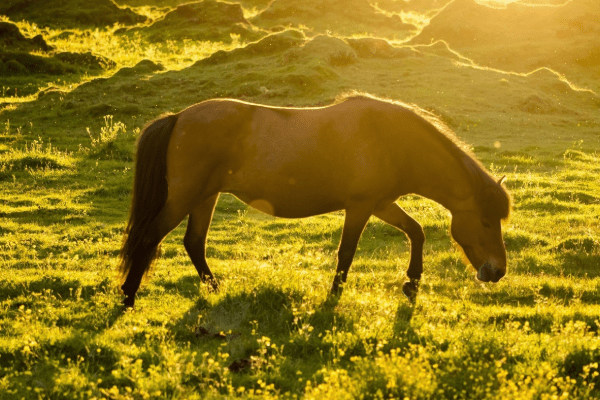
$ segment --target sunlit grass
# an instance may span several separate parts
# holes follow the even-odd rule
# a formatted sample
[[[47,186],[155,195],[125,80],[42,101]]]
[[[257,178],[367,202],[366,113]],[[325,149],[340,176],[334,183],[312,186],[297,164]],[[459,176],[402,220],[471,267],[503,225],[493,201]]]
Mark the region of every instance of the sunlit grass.
[[[231,43],[174,41],[151,44],[139,36],[114,35],[117,25],[106,30],[44,30],[26,22],[17,23],[28,38],[40,33],[59,52],[92,52],[117,62],[116,67],[97,75],[45,77],[43,96],[13,97],[15,87],[2,90],[0,114],[0,398],[109,398],[113,399],[296,398],[471,398],[484,399],[597,398],[600,312],[600,155],[596,96],[548,67],[529,74],[485,67],[443,42],[412,47],[414,51],[367,40],[374,50],[361,55],[340,37],[324,36],[312,43],[296,30],[246,49],[235,35]],[[514,206],[511,217],[503,226],[508,258],[508,274],[497,284],[479,283],[449,233],[450,213],[434,202],[415,196],[402,197],[398,203],[422,224],[426,235],[424,275],[415,307],[400,293],[409,259],[409,243],[401,232],[372,217],[363,235],[340,302],[327,302],[343,223],[343,212],[297,220],[277,219],[253,210],[228,194],[220,197],[208,239],[208,263],[222,286],[216,294],[201,283],[182,244],[186,221],[164,240],[162,254],[139,292],[136,310],[123,313],[116,268],[130,200],[135,139],[145,122],[165,112],[176,112],[207,97],[230,97],[283,106],[323,106],[348,90],[359,90],[417,104],[439,115],[473,151],[496,178],[505,175]],[[402,13],[403,21],[423,25],[437,10]],[[166,67],[162,72],[123,70],[146,59]],[[255,17],[266,1],[245,0],[245,17]],[[221,53],[204,63],[193,64],[219,50],[239,49],[237,53]],[[377,37],[374,33],[353,31],[349,38]],[[312,21],[297,21],[298,30],[309,32]],[[164,11],[149,8],[141,13],[156,17]]]
[[[122,35],[115,35],[114,31],[123,28],[117,24],[109,29],[101,30],[92,30],[70,29],[65,31],[56,29],[46,28],[41,29],[36,24],[25,21],[16,22],[2,16],[4,21],[15,23],[24,35],[31,37],[42,33],[48,44],[55,47],[55,52],[91,53],[103,56],[117,63],[116,69],[107,71],[108,74],[123,67],[130,67],[145,59],[159,62],[168,69],[181,69],[220,50],[228,51],[244,45],[238,35],[232,34],[230,43],[190,40],[192,39],[176,40],[167,40],[157,43],[150,43],[143,40],[139,33],[132,36]],[[46,54],[39,54],[43,56],[49,56]]]
[[[97,160],[87,152],[72,155],[82,171],[59,182],[44,176],[21,179],[3,188],[13,194],[0,211],[7,217],[1,225],[0,253],[7,267],[0,274],[0,292],[5,309],[6,334],[0,342],[1,353],[12,362],[2,366],[6,378],[0,389],[20,393],[104,396],[119,398],[150,396],[184,398],[233,395],[288,396],[295,393],[308,398],[352,398],[380,392],[387,396],[531,399],[540,394],[569,393],[578,399],[594,395],[597,367],[594,363],[600,343],[597,334],[599,276],[593,264],[600,256],[600,244],[594,217],[598,213],[600,193],[594,179],[598,154],[573,148],[556,161],[560,169],[544,167],[551,160],[541,157],[536,171],[508,173],[509,188],[515,199],[515,210],[505,230],[510,265],[509,275],[496,285],[478,283],[451,242],[448,231],[449,214],[437,204],[412,196],[401,200],[402,206],[424,225],[426,234],[425,273],[417,306],[411,308],[399,291],[408,261],[408,244],[401,233],[373,218],[363,235],[344,295],[335,307],[324,302],[331,282],[343,218],[340,213],[299,220],[282,220],[263,215],[225,194],[217,208],[208,243],[208,260],[221,284],[220,293],[209,293],[199,281],[181,243],[186,223],[166,238],[162,255],[139,295],[137,311],[120,315],[114,273],[130,182],[121,162]],[[47,145],[35,144],[22,150],[28,154],[54,153]],[[234,373],[228,367],[237,360],[247,360],[246,372]],[[495,168],[511,170],[515,157],[508,152],[503,165]],[[571,240],[589,236],[590,244]],[[532,201],[548,204],[528,209]],[[39,370],[35,377],[26,371],[34,367]],[[67,189],[78,180],[81,189]]]
[[[94,31],[90,36],[89,31],[80,31],[62,39],[58,36],[52,36],[49,43],[56,47],[58,51],[79,52],[91,51],[96,54],[105,56],[118,63],[118,68],[133,66],[143,59],[148,59],[162,64],[168,69],[183,69],[199,59],[204,58],[219,50],[229,51],[242,45],[239,41],[239,37],[233,36],[232,43],[188,40],[178,41],[168,40],[156,44],[143,41],[139,34],[132,37],[122,35],[120,36],[114,35],[112,31]]]

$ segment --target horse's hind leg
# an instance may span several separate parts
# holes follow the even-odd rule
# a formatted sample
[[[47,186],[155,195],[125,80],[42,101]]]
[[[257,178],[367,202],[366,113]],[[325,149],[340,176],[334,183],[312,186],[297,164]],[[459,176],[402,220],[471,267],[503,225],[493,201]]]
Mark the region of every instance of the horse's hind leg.
[[[132,257],[132,264],[124,283],[121,288],[126,297],[122,303],[127,307],[134,307],[135,296],[141,283],[142,278],[157,254],[159,246],[165,236],[180,224],[187,214],[187,211],[168,200],[165,205],[150,224],[143,237],[140,238],[141,243],[136,249]]]
[[[186,233],[184,239],[184,246],[194,265],[199,274],[202,281],[210,283],[213,290],[218,290],[218,285],[206,261],[206,240],[215,207],[220,194],[216,194],[205,201],[198,206],[190,213]]]
[[[405,232],[409,238],[410,244],[410,260],[407,272],[410,282],[406,282],[403,287],[404,294],[413,302],[416,298],[418,287],[418,282],[421,277],[423,269],[423,246],[425,239],[424,233],[420,224],[411,217],[399,206],[395,203],[392,203],[387,206],[374,212],[374,215],[385,222]]]
[[[331,293],[337,296],[341,295],[342,289],[341,285],[346,282],[348,272],[354,257],[360,237],[371,215],[371,209],[355,208],[346,210],[345,220],[341,239],[338,251],[338,260],[336,272],[331,289]]]

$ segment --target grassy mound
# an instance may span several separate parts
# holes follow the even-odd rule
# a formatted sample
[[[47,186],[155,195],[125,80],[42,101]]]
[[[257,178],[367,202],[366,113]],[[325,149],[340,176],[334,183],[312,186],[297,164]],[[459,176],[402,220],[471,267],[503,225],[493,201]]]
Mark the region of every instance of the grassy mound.
[[[413,25],[404,23],[398,15],[389,16],[378,12],[367,0],[355,0],[350,6],[346,0],[332,0],[324,2],[316,0],[284,0],[272,2],[269,7],[251,20],[256,25],[269,29],[281,29],[280,27],[304,28],[306,35],[331,34],[329,35],[348,36],[358,33],[367,36],[385,37],[391,39],[406,39],[415,28]]]
[[[4,88],[15,88],[9,93],[15,97],[32,95],[40,89],[60,78],[65,82],[78,82],[83,75],[98,75],[111,68],[116,66],[115,62],[105,57],[94,55],[90,53],[81,53],[61,52],[48,57],[20,51],[6,51],[0,50],[0,85]]]
[[[126,67],[119,70],[114,76],[129,76],[145,74],[150,74],[155,72],[162,71],[165,69],[163,65],[155,63],[150,60],[142,60],[137,64],[133,67]]]
[[[244,17],[242,7],[238,4],[232,4],[209,0],[181,5],[166,14],[164,19],[157,21],[148,27],[134,28],[118,32],[128,34],[139,33],[152,42],[159,42],[170,39],[180,40],[187,39],[206,41],[215,41],[230,42],[234,35],[245,41],[255,40],[265,35],[254,30]]]
[[[61,0],[32,1],[28,0],[7,0],[0,3],[0,14],[8,16],[13,20],[26,20],[44,27],[63,28],[101,28],[114,25],[116,23],[127,25],[145,22],[148,18],[138,14],[127,8],[120,8],[110,0],[70,0],[66,2]]]
[[[58,60],[50,58],[33,55],[21,52],[4,52],[0,51],[0,71],[2,71],[4,76],[20,75],[27,74],[48,74],[52,75],[71,74],[76,72],[76,68]]]
[[[367,58],[390,58],[410,56],[415,54],[415,52],[408,48],[400,48],[392,46],[387,40],[372,38],[359,38],[357,39],[346,39],[346,41],[356,52],[360,57]]]
[[[47,52],[53,49],[53,47],[48,45],[41,35],[37,35],[31,39],[27,38],[22,34],[17,26],[11,23],[5,22],[0,22],[0,44],[3,48],[7,49],[23,51],[38,51]]]
[[[216,52],[206,59],[200,60],[193,65],[195,66],[202,66],[215,64],[257,56],[265,56],[275,54],[294,47],[300,46],[306,39],[302,32],[294,30],[289,30],[279,33],[269,35],[255,43],[252,43],[244,47],[235,49],[228,52],[221,50]]]
[[[59,53],[51,57],[44,57],[22,52],[6,52],[0,51],[0,71],[4,72],[7,76],[25,74],[46,74],[55,75],[91,72],[114,67],[115,63],[108,59],[88,53],[73,53],[67,52]]]
[[[353,48],[344,41],[340,39],[328,36],[320,35],[307,42],[301,49],[303,59],[316,58],[333,66],[343,66],[353,64],[357,62],[357,55]]]
[[[545,114],[568,113],[574,112],[561,105],[554,100],[550,98],[543,96],[533,94],[520,101],[517,107],[520,111],[526,112],[532,114]]]
[[[56,52],[55,47],[48,44],[41,34],[28,38],[22,33],[17,25],[7,22],[0,22],[0,84],[3,88],[4,94],[10,88],[14,88],[14,96],[25,96],[33,94],[59,76],[66,77],[69,82],[77,81],[79,77],[85,74],[96,75],[107,69],[114,68],[116,63],[105,57],[95,55],[90,52],[81,53],[77,52]],[[63,32],[57,36],[72,34],[69,32]],[[38,53],[49,53],[42,56]]]

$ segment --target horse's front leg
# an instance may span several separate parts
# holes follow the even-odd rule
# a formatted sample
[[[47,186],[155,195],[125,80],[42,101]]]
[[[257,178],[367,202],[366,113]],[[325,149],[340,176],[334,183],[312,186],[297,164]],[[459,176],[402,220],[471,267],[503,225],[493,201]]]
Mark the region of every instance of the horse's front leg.
[[[381,209],[376,210],[373,214],[385,222],[405,232],[409,239],[411,248],[410,255],[410,260],[407,274],[409,281],[404,283],[402,290],[405,296],[414,304],[418,291],[418,286],[423,270],[423,247],[425,239],[424,233],[421,225],[406,213],[397,203],[392,203]]]
[[[335,296],[341,295],[343,289],[342,286],[346,281],[348,272],[352,262],[361,235],[371,215],[371,209],[366,209],[363,207],[351,208],[346,210],[345,220],[341,239],[338,251],[338,261],[335,275],[331,289],[331,293]]]

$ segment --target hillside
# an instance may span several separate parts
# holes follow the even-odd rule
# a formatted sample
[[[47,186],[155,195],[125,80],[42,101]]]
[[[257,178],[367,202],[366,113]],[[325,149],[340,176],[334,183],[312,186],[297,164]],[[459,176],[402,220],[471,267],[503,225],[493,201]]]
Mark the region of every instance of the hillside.
[[[573,1],[559,6],[543,5],[535,7],[518,3],[510,3],[503,7],[493,8],[478,3],[474,0],[455,0],[434,17],[421,33],[411,40],[411,44],[426,44],[439,40],[445,40],[450,47],[478,64],[499,69],[524,73],[545,67],[550,68],[572,77],[583,86],[592,86],[595,90],[599,89],[596,72],[600,64],[600,44],[594,39],[600,37],[600,21],[596,17],[599,5],[594,1],[588,0]]]

